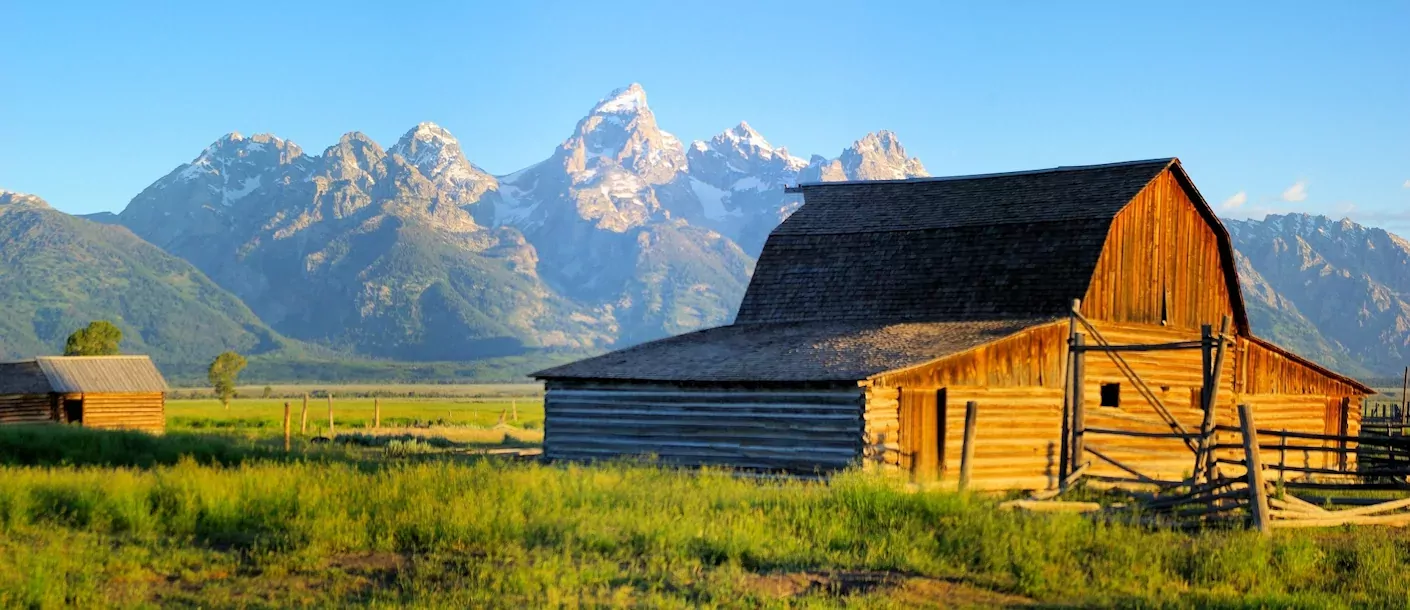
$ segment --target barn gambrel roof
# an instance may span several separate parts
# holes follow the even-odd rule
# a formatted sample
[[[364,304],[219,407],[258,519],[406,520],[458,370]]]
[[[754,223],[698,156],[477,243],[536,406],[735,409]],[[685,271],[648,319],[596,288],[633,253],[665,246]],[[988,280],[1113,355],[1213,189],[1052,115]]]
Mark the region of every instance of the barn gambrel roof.
[[[534,373],[539,378],[591,378],[688,381],[797,381],[856,380],[960,352],[1024,328],[1065,317],[1074,298],[1085,296],[1115,216],[1161,173],[1170,169],[1217,235],[1237,328],[1246,333],[1248,328],[1229,237],[1174,157],[1131,162],[982,175],[897,180],[803,184],[790,190],[804,194],[805,203],[769,235],[734,324],[665,339]],[[895,344],[905,334],[907,347]]]

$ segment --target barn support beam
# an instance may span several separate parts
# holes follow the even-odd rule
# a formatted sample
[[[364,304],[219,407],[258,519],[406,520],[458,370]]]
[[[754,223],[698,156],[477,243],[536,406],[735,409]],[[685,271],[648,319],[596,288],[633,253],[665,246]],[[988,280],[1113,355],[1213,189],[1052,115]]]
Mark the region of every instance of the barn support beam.
[[[1196,452],[1193,474],[1196,480],[1211,480],[1215,477],[1217,464],[1214,455],[1215,429],[1221,373],[1227,345],[1230,322],[1229,316],[1224,316],[1221,321],[1220,331],[1217,337],[1213,336],[1211,324],[1202,325],[1202,368],[1201,408],[1203,413],[1200,433],[1199,448]]]

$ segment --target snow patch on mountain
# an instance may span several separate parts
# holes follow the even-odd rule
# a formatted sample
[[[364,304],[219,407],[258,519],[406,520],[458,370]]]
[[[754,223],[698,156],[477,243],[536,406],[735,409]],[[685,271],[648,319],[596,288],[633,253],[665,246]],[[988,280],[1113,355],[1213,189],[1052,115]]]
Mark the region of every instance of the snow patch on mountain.
[[[691,188],[701,204],[705,217],[711,220],[722,220],[728,217],[738,218],[742,216],[742,212],[738,209],[730,210],[726,208],[724,201],[730,195],[729,191],[712,186],[692,176],[689,180]]]

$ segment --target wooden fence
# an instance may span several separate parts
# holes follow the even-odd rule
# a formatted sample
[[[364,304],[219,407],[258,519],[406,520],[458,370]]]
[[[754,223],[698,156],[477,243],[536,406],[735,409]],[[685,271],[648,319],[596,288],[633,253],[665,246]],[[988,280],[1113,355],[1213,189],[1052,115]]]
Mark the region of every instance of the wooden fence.
[[[1091,503],[1054,501],[1082,478],[1156,488],[1154,493],[1137,493],[1136,518],[1179,527],[1246,523],[1266,533],[1276,528],[1369,524],[1410,525],[1410,498],[1388,498],[1313,496],[1307,492],[1394,490],[1410,492],[1410,405],[1373,405],[1364,411],[1359,436],[1258,428],[1251,405],[1238,404],[1239,426],[1221,425],[1215,419],[1220,372],[1229,342],[1229,320],[1225,317],[1217,336],[1209,325],[1204,326],[1201,340],[1151,345],[1117,345],[1105,339],[1094,325],[1082,317],[1073,303],[1062,430],[1061,473],[1059,488],[1005,506],[1035,510],[1096,510]],[[1088,426],[1083,401],[1084,356],[1089,351],[1109,355],[1163,421],[1165,430],[1129,430]],[[1196,428],[1178,420],[1121,357],[1122,352],[1198,349],[1202,352],[1203,383],[1200,394],[1203,419]],[[1107,453],[1092,438],[1124,438],[1182,444],[1191,450],[1192,468],[1185,478],[1157,478]],[[1123,476],[1085,475],[1093,460],[1123,472]],[[1089,345],[1080,329],[1087,330],[1094,342]],[[1406,385],[1410,390],[1410,372],[1407,368]],[[1337,459],[1311,459],[1328,455]]]

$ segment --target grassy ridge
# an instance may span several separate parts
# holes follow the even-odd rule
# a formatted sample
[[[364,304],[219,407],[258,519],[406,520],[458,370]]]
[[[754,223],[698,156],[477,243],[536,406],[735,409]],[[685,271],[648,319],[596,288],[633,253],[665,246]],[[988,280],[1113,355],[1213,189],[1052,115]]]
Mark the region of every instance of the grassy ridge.
[[[1058,604],[1145,606],[1303,607],[1402,606],[1410,583],[1410,537],[1400,531],[1371,528],[1329,533],[1290,532],[1266,539],[1249,532],[1178,533],[1099,523],[1072,515],[1030,515],[999,512],[991,500],[948,494],[908,494],[892,482],[854,473],[823,483],[744,480],[719,471],[687,472],[623,463],[587,467],[437,458],[369,462],[329,453],[309,457],[160,462],[141,467],[0,467],[0,607],[103,606],[347,606],[545,607],[559,605],[778,606],[779,590],[761,585],[774,575],[839,570],[954,582]],[[805,590],[790,602],[812,605],[902,606],[895,590],[882,587],[847,591]],[[0,443],[14,432],[0,428]]]

